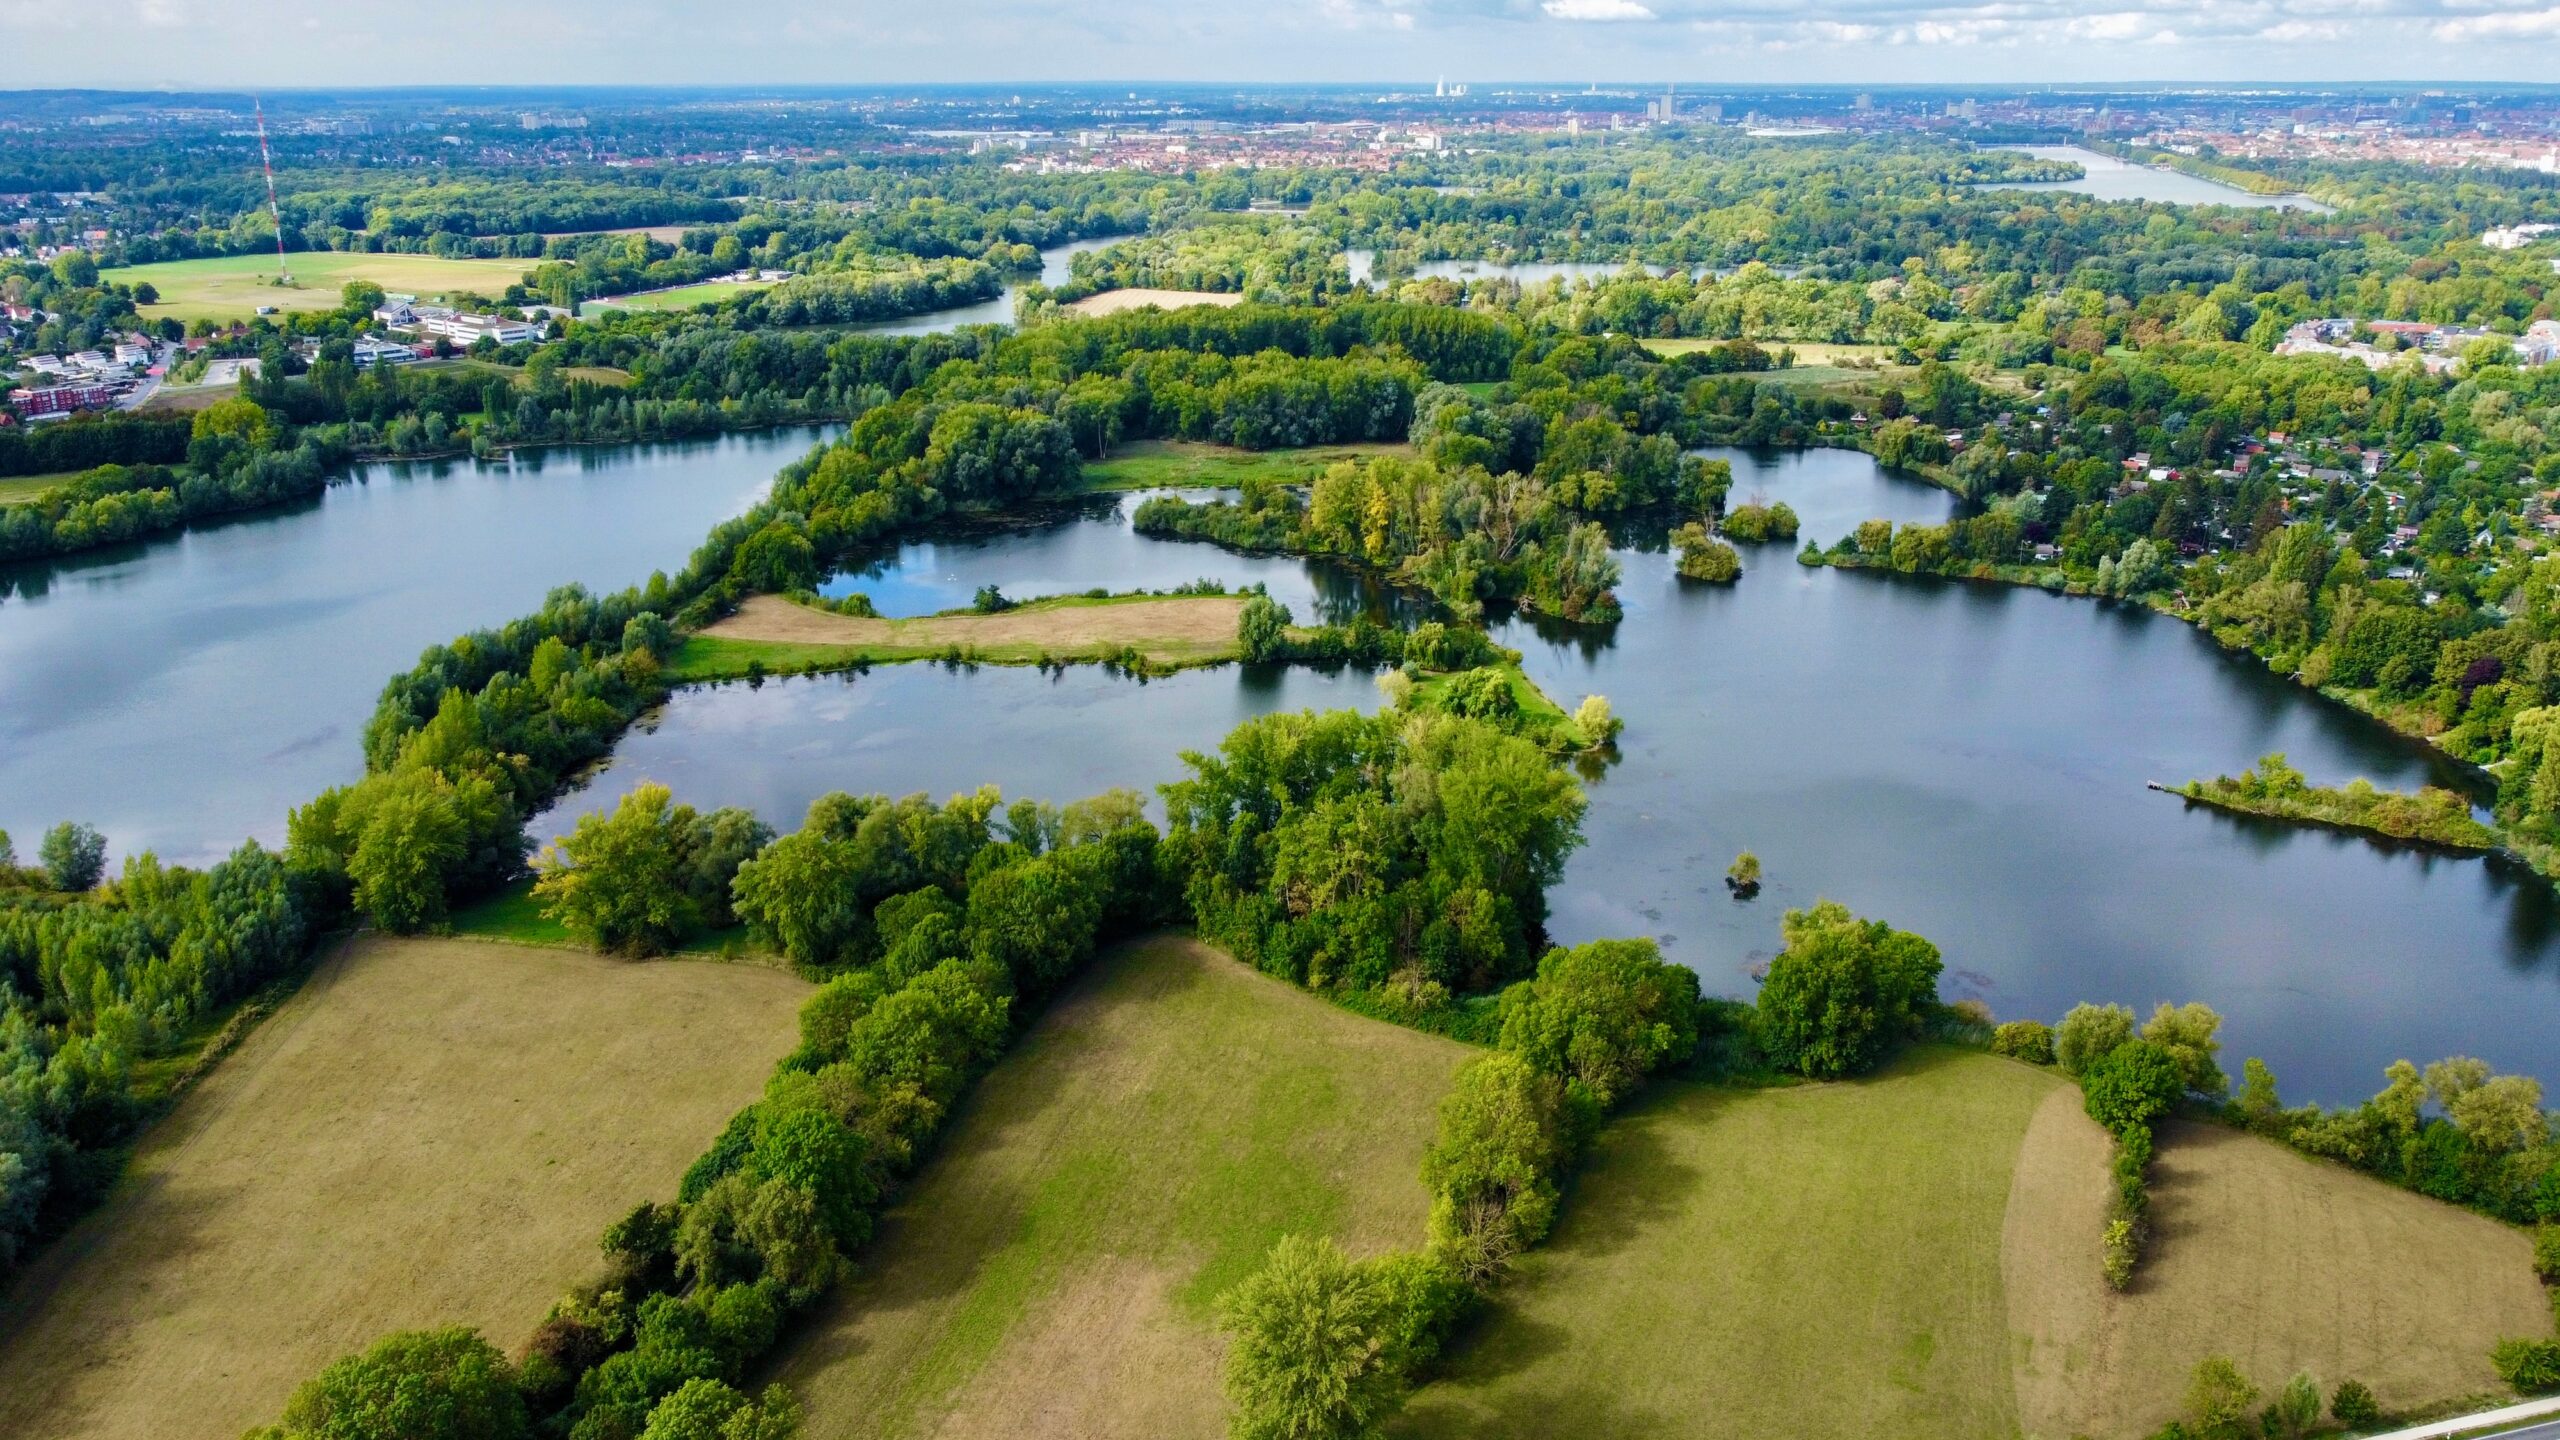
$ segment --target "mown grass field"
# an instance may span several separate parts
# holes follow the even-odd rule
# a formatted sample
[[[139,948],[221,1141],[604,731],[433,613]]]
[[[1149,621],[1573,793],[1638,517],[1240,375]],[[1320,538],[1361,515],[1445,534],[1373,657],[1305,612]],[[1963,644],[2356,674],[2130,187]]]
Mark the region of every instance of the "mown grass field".
[[[581,314],[616,308],[649,311],[680,310],[717,302],[767,288],[770,282],[709,281],[696,284],[585,301],[580,308]]]
[[[1745,1092],[1668,1085],[1604,1131],[1553,1241],[1526,1261],[1491,1317],[1392,1429],[1399,1437],[1895,1437],[1899,1440],[2145,1436],[2177,1412],[2197,1360],[2225,1352],[2268,1389],[2303,1367],[2324,1379],[2363,1378],[2394,1408],[2416,1409],[2485,1390],[2487,1349],[2497,1335],[2548,1329],[2520,1233],[2230,1132],[2178,1129],[2166,1135],[2154,1199],[2161,1235],[2134,1292],[2116,1297],[2097,1277],[2108,1146],[2060,1077],[1981,1054],[1924,1048],[1872,1081]]]
[[[1122,490],[1180,486],[1236,487],[1255,477],[1302,484],[1333,464],[1343,461],[1363,462],[1379,456],[1411,456],[1411,447],[1401,443],[1358,443],[1261,451],[1249,451],[1198,442],[1149,440],[1122,444],[1104,460],[1085,462],[1082,473],[1088,489]]]
[[[159,302],[140,309],[146,320],[166,316],[188,321],[203,318],[222,321],[251,319],[260,305],[284,311],[334,310],[340,303],[342,286],[354,280],[369,280],[394,293],[414,294],[423,299],[461,291],[495,296],[523,278],[535,262],[524,260],[445,259],[431,256],[320,251],[290,254],[285,260],[296,285],[282,288],[269,283],[278,275],[278,259],[273,253],[166,262],[104,271],[104,279],[126,284],[149,282],[159,291]]]
[[[1412,1246],[1422,1237],[1429,1204],[1417,1168],[1464,1047],[1344,1012],[1185,938],[1161,937],[1108,956],[980,1087],[919,1182],[885,1221],[865,1269],[787,1348],[780,1375],[802,1397],[815,1437],[1214,1437],[1224,1432],[1213,1302],[1288,1232],[1324,1232],[1359,1254]]]
[[[517,946],[366,938],[340,951],[149,1133],[110,1200],[45,1252],[0,1295],[0,1434],[64,1440],[160,1440],[173,1435],[228,1437],[274,1418],[295,1386],[330,1361],[395,1329],[464,1323],[512,1348],[564,1289],[594,1271],[596,1235],[640,1199],[668,1195],[676,1177],[796,1041],[795,1011],[808,986],[779,970],[692,962],[632,963]]]
[[[756,664],[769,673],[936,659],[957,650],[985,663],[1010,664],[1115,658],[1133,648],[1152,663],[1181,666],[1235,658],[1241,596],[1129,596],[1102,598],[1071,596],[1030,601],[995,614],[957,613],[897,620],[854,618],[804,606],[776,596],[753,596],[736,613],[685,639],[667,663],[666,678],[678,684],[746,676]]]

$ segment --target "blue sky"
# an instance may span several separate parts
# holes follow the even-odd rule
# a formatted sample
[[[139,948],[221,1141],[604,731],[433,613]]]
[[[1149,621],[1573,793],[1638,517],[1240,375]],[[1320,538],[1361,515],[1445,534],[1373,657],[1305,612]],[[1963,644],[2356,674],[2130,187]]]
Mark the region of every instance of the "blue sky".
[[[0,0],[0,86],[310,85],[493,83],[856,83],[987,80],[1475,80],[1783,82],[2429,79],[2542,80],[2560,76],[2560,0],[1717,0],[939,0],[530,0]]]

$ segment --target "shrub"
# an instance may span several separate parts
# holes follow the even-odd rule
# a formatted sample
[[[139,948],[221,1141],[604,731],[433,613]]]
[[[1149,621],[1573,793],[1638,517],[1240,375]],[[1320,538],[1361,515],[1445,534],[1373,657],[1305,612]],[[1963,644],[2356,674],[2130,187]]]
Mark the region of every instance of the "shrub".
[[[2305,1371],[2294,1375],[2272,1398],[2261,1416],[2260,1428],[2267,1440],[2303,1440],[2318,1424],[2321,1411],[2321,1397],[2316,1380]]]
[[[2124,1006],[2081,1004],[2067,1013],[2054,1034],[2056,1062],[2067,1076],[2079,1077],[2090,1065],[2133,1037],[2133,1013]]]
[[[1995,1054],[2040,1065],[2050,1065],[2056,1060],[2053,1029],[2039,1021],[2023,1020],[2002,1024],[1994,1031],[1991,1046]]]
[[[2139,1258],[2139,1242],[2134,1221],[2120,1218],[2107,1222],[2103,1245],[2102,1274],[2111,1288],[2118,1291],[2128,1288],[2134,1276]]]
[[[2534,1340],[2518,1338],[2500,1341],[2492,1350],[2492,1365],[2500,1379],[2522,1394],[2536,1394],[2560,1390],[2560,1340]]]
[[[1697,1045],[1698,978],[1692,969],[1663,962],[1653,939],[1595,941],[1572,949],[1551,949],[1541,960],[1536,978],[1513,985],[1501,997],[1500,1047],[1584,1090],[1604,1109],[1616,1102],[1659,1065],[1686,1057]]]
[[[2332,1418],[2350,1428],[2368,1427],[2381,1421],[2380,1408],[2370,1388],[2361,1382],[2351,1379],[2340,1382],[2331,1398],[2329,1407]]]
[[[1558,1076],[1541,1072],[1516,1054],[1498,1051],[1464,1066],[1440,1107],[1438,1133],[1423,1162],[1422,1179],[1434,1197],[1429,1229],[1434,1249],[1471,1282],[1482,1283],[1500,1274],[1514,1254],[1543,1238],[1554,1219],[1558,1197],[1555,1173],[1568,1147],[1564,1088]]]
[[[2547,1284],[2560,1285],[2560,1224],[2545,1223],[2538,1228],[2535,1238],[2533,1263],[2536,1275]]]

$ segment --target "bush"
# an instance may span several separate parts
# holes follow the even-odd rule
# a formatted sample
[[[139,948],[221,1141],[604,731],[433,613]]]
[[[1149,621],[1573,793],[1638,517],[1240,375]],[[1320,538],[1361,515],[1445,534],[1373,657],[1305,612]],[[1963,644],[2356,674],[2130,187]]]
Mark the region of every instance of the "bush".
[[[2341,1424],[2350,1428],[2362,1428],[2378,1424],[2382,1418],[2380,1408],[2370,1388],[2361,1382],[2351,1379],[2340,1382],[2331,1398],[2329,1407],[2332,1417]]]
[[[1499,1275],[1516,1253],[1542,1239],[1553,1222],[1558,1200],[1556,1173],[1570,1144],[1563,1084],[1513,1053],[1498,1052],[1479,1058],[1461,1069],[1448,1096],[1441,1102],[1437,1135],[1423,1162],[1422,1179],[1434,1198],[1430,1226],[1433,1249],[1472,1283],[1484,1283]]]
[[[2492,1364],[2500,1379],[2521,1393],[2531,1395],[2560,1390],[2560,1340],[2534,1340],[2518,1338],[2499,1342],[2492,1350]]]
[[[2056,1061],[2053,1029],[2039,1021],[2023,1020],[2002,1024],[1994,1031],[1991,1046],[1995,1054],[2036,1064],[2049,1065]]]
[[[2547,1284],[2560,1285],[2560,1224],[2545,1223],[2538,1228],[2535,1238],[2533,1263],[2536,1275]]]
[[[2316,1380],[2306,1372],[2295,1374],[2272,1398],[2261,1416],[2260,1428],[2267,1440],[2303,1440],[2318,1424],[2321,1411],[2321,1397]]]
[[[2120,1292],[2128,1288],[2134,1276],[2139,1259],[2140,1245],[2135,1223],[2127,1218],[2108,1220],[2103,1242],[2102,1273],[2109,1287]]]

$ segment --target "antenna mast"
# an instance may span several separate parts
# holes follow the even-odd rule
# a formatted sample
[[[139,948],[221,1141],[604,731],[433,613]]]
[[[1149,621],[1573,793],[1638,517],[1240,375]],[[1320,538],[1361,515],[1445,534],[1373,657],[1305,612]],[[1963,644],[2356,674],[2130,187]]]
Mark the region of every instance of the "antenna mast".
[[[286,257],[285,245],[268,140],[263,121],[262,100],[253,94],[253,102],[265,181],[269,194],[271,218],[275,227],[277,251],[281,278],[290,285],[292,279]]]

